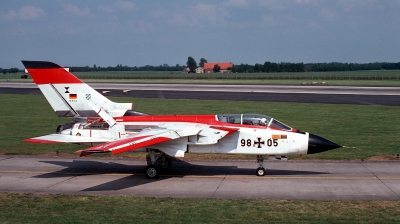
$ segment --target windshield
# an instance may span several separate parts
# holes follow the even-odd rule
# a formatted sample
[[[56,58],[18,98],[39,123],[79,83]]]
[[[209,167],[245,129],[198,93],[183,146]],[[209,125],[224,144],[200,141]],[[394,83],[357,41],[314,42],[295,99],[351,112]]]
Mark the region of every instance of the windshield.
[[[217,120],[221,122],[225,122],[235,124],[253,125],[260,126],[269,126],[280,129],[287,130],[291,130],[292,128],[284,124],[273,118],[266,115],[256,114],[219,114],[221,115],[217,115]]]
[[[292,128],[282,123],[275,119],[274,118],[270,124],[270,126],[276,128],[286,130],[292,130]]]

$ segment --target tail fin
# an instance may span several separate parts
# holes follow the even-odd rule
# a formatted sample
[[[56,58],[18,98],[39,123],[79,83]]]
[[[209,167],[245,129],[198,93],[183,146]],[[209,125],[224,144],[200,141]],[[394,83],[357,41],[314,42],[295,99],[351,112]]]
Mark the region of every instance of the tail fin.
[[[22,61],[28,72],[40,89],[56,113],[60,117],[96,117],[100,116],[106,120],[116,116],[123,116],[127,110],[132,110],[133,104],[129,103],[114,103],[83,82],[78,78],[60,66],[54,63],[45,61]]]

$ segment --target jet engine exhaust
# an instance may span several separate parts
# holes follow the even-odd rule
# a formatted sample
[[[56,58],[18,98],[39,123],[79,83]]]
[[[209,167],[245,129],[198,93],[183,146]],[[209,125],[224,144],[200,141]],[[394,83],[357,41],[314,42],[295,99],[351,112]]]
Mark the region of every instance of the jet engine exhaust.
[[[308,150],[307,154],[313,154],[322,152],[342,147],[342,146],[335,143],[331,141],[317,135],[309,133],[309,137]]]

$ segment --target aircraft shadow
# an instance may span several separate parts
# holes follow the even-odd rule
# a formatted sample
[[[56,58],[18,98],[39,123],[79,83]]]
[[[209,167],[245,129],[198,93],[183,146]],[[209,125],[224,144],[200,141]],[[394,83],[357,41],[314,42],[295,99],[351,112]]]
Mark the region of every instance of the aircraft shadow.
[[[142,185],[175,177],[182,178],[185,176],[211,176],[231,175],[244,176],[255,175],[256,171],[256,163],[254,168],[240,168],[236,166],[213,166],[193,164],[183,161],[177,159],[173,159],[173,164],[170,170],[162,171],[158,179],[149,179],[145,178],[144,171],[146,165],[127,165],[116,162],[104,162],[85,160],[73,160],[72,162],[60,161],[39,161],[41,162],[66,167],[61,170],[49,173],[34,176],[34,178],[55,178],[69,176],[84,176],[104,174],[132,174],[103,184],[102,184],[87,188],[81,191],[115,191]],[[309,175],[315,175],[328,174],[324,172],[321,172],[294,170],[288,170],[268,169],[268,164],[264,164],[266,168],[266,176],[271,176],[275,175],[284,176]]]

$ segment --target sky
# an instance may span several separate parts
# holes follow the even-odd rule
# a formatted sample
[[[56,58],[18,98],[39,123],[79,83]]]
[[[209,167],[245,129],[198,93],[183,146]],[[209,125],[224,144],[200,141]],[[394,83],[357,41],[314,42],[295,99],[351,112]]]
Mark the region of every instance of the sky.
[[[151,1],[107,0],[86,1],[78,0],[15,0],[0,2],[0,68],[23,67],[20,60],[38,60],[51,61],[63,66],[115,66],[119,64],[130,66],[158,65],[167,64],[171,66],[186,64],[188,56],[193,57],[198,63],[201,57],[211,62],[231,62],[235,64],[246,63],[251,64],[269,62],[316,63],[325,62],[361,63],[378,62],[400,62],[400,1],[396,0],[225,0],[219,1],[155,0]]]

